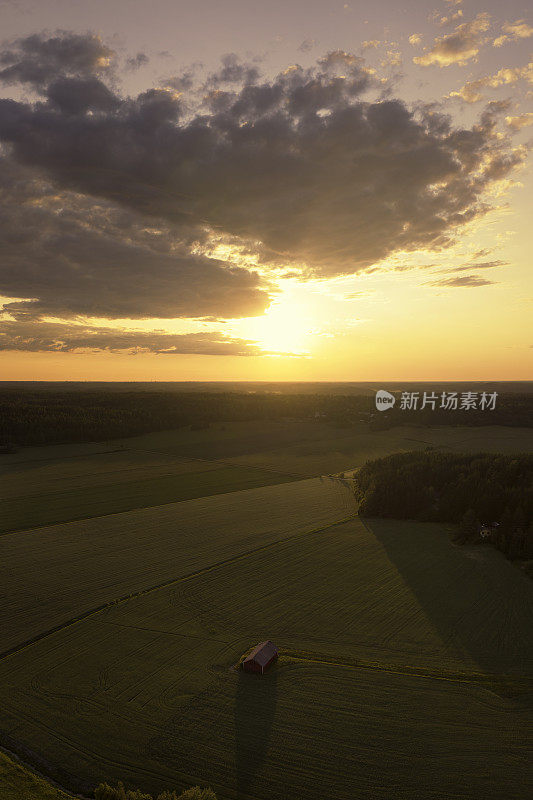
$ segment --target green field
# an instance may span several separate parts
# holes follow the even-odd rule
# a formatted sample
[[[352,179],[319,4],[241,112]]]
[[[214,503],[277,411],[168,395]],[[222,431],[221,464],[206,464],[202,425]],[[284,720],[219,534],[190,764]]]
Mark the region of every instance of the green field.
[[[355,519],[261,545],[210,569],[200,569],[163,587],[113,605],[1,660],[0,729],[84,782],[122,779],[151,791],[199,782],[211,784],[221,798],[384,798],[524,798],[533,778],[528,737],[533,719],[531,698],[533,585],[491,548],[453,548],[445,526]],[[280,646],[280,664],[263,680],[230,669],[247,648],[267,636]],[[346,511],[340,494],[339,516]]]
[[[533,780],[530,735],[533,718],[533,583],[493,548],[452,546],[449,525],[359,519],[350,483],[330,475],[354,470],[371,456],[430,447],[456,452],[532,450],[531,430],[500,428],[398,428],[373,434],[364,426],[338,430],[324,424],[287,421],[157,433],[115,442],[25,449],[0,459],[1,534],[0,539],[0,745],[35,755],[62,784],[87,790],[102,780],[124,782],[152,792],[211,784],[221,800],[508,800],[527,796]],[[272,638],[281,650],[278,665],[262,679],[234,670],[243,653],[263,638]],[[0,797],[11,800],[18,780],[27,780],[36,800],[60,797],[52,786],[32,784],[4,760],[0,765]]]
[[[418,428],[405,426],[387,431],[371,432],[365,424],[336,428],[321,422],[275,421],[236,423],[195,431],[184,428],[102,443],[78,444],[25,448],[13,454],[0,454],[0,533],[67,521],[99,516],[205,496],[353,469],[367,460],[392,453],[431,447],[444,451],[466,452],[470,451],[527,452],[533,449],[532,429],[496,427],[472,428],[466,427]]]
[[[194,471],[87,487],[71,490],[51,491],[47,493],[26,495],[7,499],[0,502],[1,533],[24,528],[33,528],[57,522],[102,516],[130,510],[180,501],[293,480],[291,477],[258,468],[231,466],[224,466],[200,471]]]
[[[356,511],[355,501],[349,489],[336,479],[318,478],[224,494],[69,523],[0,535],[0,563],[6,565],[0,590],[2,621],[0,628],[0,653],[24,641],[118,598],[150,588],[238,556],[264,545],[344,519]]]

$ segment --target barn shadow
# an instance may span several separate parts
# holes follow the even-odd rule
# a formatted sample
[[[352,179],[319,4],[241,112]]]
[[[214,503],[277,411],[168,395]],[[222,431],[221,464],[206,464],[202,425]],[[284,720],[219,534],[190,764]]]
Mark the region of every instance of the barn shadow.
[[[245,796],[251,793],[251,787],[266,758],[276,709],[278,672],[275,664],[268,672],[263,675],[245,673],[241,668],[238,672],[238,682],[235,701],[235,746],[236,788],[238,793]]]

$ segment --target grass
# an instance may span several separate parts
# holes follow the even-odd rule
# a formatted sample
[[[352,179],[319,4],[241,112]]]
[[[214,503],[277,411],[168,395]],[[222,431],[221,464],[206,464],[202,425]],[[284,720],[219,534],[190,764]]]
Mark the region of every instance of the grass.
[[[2,800],[73,800],[72,795],[66,793],[55,787],[47,781],[27,769],[21,764],[8,757],[5,753],[0,751],[0,783]]]
[[[88,485],[73,489],[21,496],[0,501],[0,532],[44,526],[59,522],[103,516],[134,509],[171,503],[266,485],[283,483],[294,479],[289,476],[258,468],[230,466],[222,466],[200,471],[194,471],[98,485]]]
[[[453,548],[445,526],[357,519],[269,543],[156,590],[125,600],[0,661],[0,728],[83,781],[123,780],[153,792],[200,781],[212,785],[220,798],[270,800],[374,798],[403,800],[505,798],[526,796],[533,774],[526,743],[533,716],[531,698],[533,585],[491,548]],[[266,637],[274,639],[282,654],[277,667],[262,680],[230,669],[248,647]],[[299,484],[287,484],[276,491],[287,492]]]

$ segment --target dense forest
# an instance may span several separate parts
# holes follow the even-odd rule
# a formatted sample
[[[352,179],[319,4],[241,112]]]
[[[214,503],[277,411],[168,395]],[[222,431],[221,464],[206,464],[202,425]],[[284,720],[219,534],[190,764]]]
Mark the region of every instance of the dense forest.
[[[487,532],[487,538],[510,557],[533,558],[533,456],[490,454],[467,455],[435,452],[413,452],[392,455],[366,463],[356,475],[356,495],[360,503],[360,515],[440,522],[458,523],[457,542],[479,541],[482,529]]]
[[[4,390],[0,392],[0,442],[6,447],[10,446],[89,441],[96,441],[182,427],[205,428],[212,424],[239,421],[285,419],[327,419],[335,424],[351,424],[361,418],[364,410],[369,408],[369,398],[361,396],[316,396],[308,394],[273,394],[174,392],[117,392],[101,390],[69,391],[44,391],[38,390]]]
[[[533,395],[508,394],[499,396],[495,410],[407,411],[396,409],[385,412],[375,412],[374,395],[253,392],[156,391],[115,391],[104,388],[89,388],[76,390],[43,388],[33,387],[0,387],[0,449],[5,452],[22,445],[39,445],[59,443],[98,441],[187,426],[202,428],[211,424],[238,421],[292,418],[301,420],[310,419],[337,426],[350,426],[363,421],[376,430],[403,424],[430,425],[533,425]]]

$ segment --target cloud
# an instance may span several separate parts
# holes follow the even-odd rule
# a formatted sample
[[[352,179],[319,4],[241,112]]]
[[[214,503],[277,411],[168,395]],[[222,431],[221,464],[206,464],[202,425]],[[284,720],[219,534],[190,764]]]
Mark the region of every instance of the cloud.
[[[0,351],[51,352],[59,353],[70,352],[125,352],[131,354],[147,353],[173,355],[183,354],[245,356],[265,354],[251,341],[230,337],[216,331],[182,334],[173,334],[162,331],[139,331],[75,324],[35,321],[21,321],[0,319]]]
[[[505,120],[507,124],[512,130],[517,131],[523,128],[533,124],[533,112],[528,112],[515,116],[506,116]]]
[[[528,38],[533,36],[533,27],[526,23],[525,20],[518,20],[513,23],[506,22],[502,27],[503,34],[495,39],[492,46],[500,47],[508,42]]]
[[[46,90],[46,95],[51,106],[66,114],[79,115],[88,112],[112,112],[120,106],[121,101],[106,85],[96,78],[82,78],[74,77],[68,78],[60,77],[50,83]]]
[[[491,269],[497,267],[503,266],[507,266],[509,262],[505,262],[501,260],[496,260],[488,262],[471,263],[453,268],[452,272],[459,272],[483,269]],[[449,272],[451,270],[447,269],[443,271]]]
[[[494,282],[477,276],[469,275],[467,276],[453,277],[432,282],[431,281],[428,285],[452,288],[461,287],[472,288],[495,284]]]
[[[112,72],[116,63],[116,54],[95,34],[75,34],[60,31],[54,37],[48,37],[44,34],[36,34],[15,40],[4,50],[0,54],[0,81],[7,83],[21,83],[40,88],[56,78],[69,76],[88,77]]]
[[[115,318],[240,317],[261,314],[271,301],[267,285],[256,273],[191,251],[202,247],[202,231],[147,220],[145,216],[107,201],[97,202],[69,191],[61,191],[26,169],[17,166],[5,159],[0,161],[0,249],[2,253],[0,268],[0,294],[13,300],[5,305],[6,310],[19,316],[38,317],[45,315],[66,318],[82,315]]]
[[[408,40],[411,45],[415,46],[421,43],[422,38],[422,34],[418,33],[413,33],[415,34],[410,35]]]
[[[191,90],[194,86],[197,73],[201,65],[196,63],[179,75],[174,76],[164,80],[163,82],[163,86],[173,89],[178,92],[185,92]]]
[[[482,11],[473,21],[459,24],[453,33],[436,38],[432,47],[424,55],[412,58],[414,63],[423,66],[436,65],[444,67],[454,64],[463,65],[478,55],[480,48],[487,42],[486,32],[490,26],[489,15]]]
[[[231,84],[235,83],[252,84],[256,82],[259,76],[259,69],[253,64],[242,62],[235,53],[230,53],[225,55],[221,59],[222,66],[221,69],[209,75],[206,82],[206,86],[218,86],[221,84]]]
[[[352,71],[352,75],[358,75],[362,70],[364,73],[364,60],[352,53],[347,52],[340,49],[330,51],[324,56],[318,59],[318,64],[328,73],[334,73],[340,71],[344,72],[345,70]]]
[[[526,80],[530,83],[533,83],[533,61],[522,67],[508,67],[500,69],[496,74],[484,76],[476,80],[467,82],[460,90],[451,92],[449,97],[457,97],[468,103],[473,103],[478,102],[483,99],[483,94],[482,90],[485,88],[498,88],[505,85],[512,85],[521,80]]]
[[[400,52],[396,50],[391,49],[387,50],[385,58],[381,62],[381,67],[391,67],[400,66],[402,63],[402,56]]]
[[[126,68],[131,71],[137,70],[142,67],[149,63],[149,58],[144,52],[139,52],[133,57],[127,58],[126,63]]]
[[[97,76],[65,64],[62,75],[40,73],[39,102],[0,99],[0,138],[6,153],[0,164],[1,239],[0,294],[12,299],[7,309],[20,320],[45,317],[170,318],[184,317],[231,318],[261,314],[272,299],[271,277],[283,269],[305,278],[349,275],[370,269],[391,254],[421,249],[440,250],[450,244],[462,226],[488,211],[487,191],[520,164],[524,156],[495,132],[494,107],[470,128],[454,127],[450,119],[434,108],[411,109],[400,99],[372,99],[368,93],[383,89],[361,57],[338,49],[328,53],[307,70],[296,64],[267,80],[234,57],[226,58],[205,92],[193,76],[189,92],[179,97],[171,87],[147,90],[136,97],[121,96]]]
[[[437,24],[441,27],[445,26],[457,21],[463,17],[463,12],[460,8],[458,11],[440,17],[437,11],[434,18]]]
[[[301,43],[297,49],[301,52],[308,52],[314,48],[317,44],[317,39],[306,39]]]

